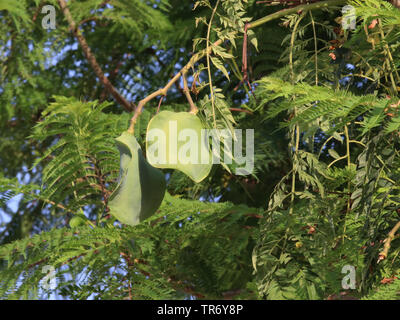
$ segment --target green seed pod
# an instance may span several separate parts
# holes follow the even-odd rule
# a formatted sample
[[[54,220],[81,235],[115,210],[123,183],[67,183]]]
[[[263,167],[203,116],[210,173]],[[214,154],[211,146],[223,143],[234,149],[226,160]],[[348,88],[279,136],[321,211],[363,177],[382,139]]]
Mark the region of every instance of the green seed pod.
[[[152,166],[159,168],[174,169],[179,170],[184,173],[197,183],[206,178],[210,173],[212,166],[212,158],[208,144],[208,137],[204,134],[206,133],[200,120],[196,115],[188,112],[180,112],[162,111],[153,117],[149,122],[147,130],[146,145],[147,159]]]
[[[118,185],[111,196],[109,204],[110,213],[123,223],[132,226],[136,225],[154,214],[161,204],[165,194],[166,186],[165,178],[162,172],[149,164],[143,156],[140,146],[133,135],[127,132],[123,132],[116,140],[117,146],[120,153],[120,175]]]

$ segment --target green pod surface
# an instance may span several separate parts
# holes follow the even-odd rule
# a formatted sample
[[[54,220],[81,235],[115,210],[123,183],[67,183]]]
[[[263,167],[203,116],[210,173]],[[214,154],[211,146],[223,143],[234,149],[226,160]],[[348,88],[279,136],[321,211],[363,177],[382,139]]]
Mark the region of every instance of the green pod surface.
[[[120,154],[120,173],[118,185],[110,198],[111,200],[109,203],[110,213],[122,223],[133,226],[138,224],[149,217],[154,214],[161,204],[166,190],[166,182],[163,173],[149,164],[144,157],[140,146],[133,135],[125,131],[115,140]]]
[[[184,173],[197,183],[206,178],[210,173],[212,166],[212,159],[208,144],[208,140],[207,136],[203,135],[205,133],[204,128],[199,118],[195,115],[188,112],[182,112],[162,111],[154,116],[149,122],[147,129],[146,142],[147,159],[151,165],[158,168],[175,169]]]

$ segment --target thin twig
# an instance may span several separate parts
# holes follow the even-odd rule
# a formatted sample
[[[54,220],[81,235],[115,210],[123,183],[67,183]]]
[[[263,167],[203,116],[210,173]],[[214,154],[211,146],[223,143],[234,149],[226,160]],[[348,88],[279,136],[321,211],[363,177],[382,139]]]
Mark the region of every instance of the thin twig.
[[[237,108],[229,108],[230,111],[244,112],[245,113],[252,114],[254,113],[250,111],[245,109]]]
[[[396,233],[400,227],[400,220],[392,229],[389,233],[387,238],[384,241],[384,247],[381,253],[379,254],[378,263],[382,260],[384,260],[388,255],[389,250],[391,246],[391,242],[394,238]]]
[[[36,22],[36,20],[44,5],[44,4],[43,0],[39,3],[39,5],[37,9],[34,14],[33,18],[32,19],[33,22]]]
[[[190,90],[189,90],[187,81],[186,76],[187,75],[182,75],[183,83],[184,86],[183,91],[187,99],[190,106],[190,113],[195,114],[197,114],[198,110],[198,109],[194,103],[190,94]]]
[[[218,6],[220,2],[220,0],[218,0],[212,12],[208,26],[206,42],[206,52],[207,66],[209,82],[210,92],[210,96],[212,108],[213,116],[214,127],[216,128],[216,119],[214,101],[214,94],[212,80],[211,74],[210,59],[210,55],[211,51],[209,46],[210,38],[211,28],[213,21],[214,16],[216,12]]]
[[[165,98],[164,94],[163,97],[162,95],[159,101],[158,107],[157,108],[157,112],[156,113],[160,112],[159,111],[164,98]]]
[[[242,51],[242,71],[243,75],[242,79],[239,83],[234,89],[235,92],[238,89],[241,84],[247,84],[250,90],[250,92],[254,95],[248,76],[248,36],[247,32],[250,25],[249,23],[246,23],[244,27],[244,31]]]

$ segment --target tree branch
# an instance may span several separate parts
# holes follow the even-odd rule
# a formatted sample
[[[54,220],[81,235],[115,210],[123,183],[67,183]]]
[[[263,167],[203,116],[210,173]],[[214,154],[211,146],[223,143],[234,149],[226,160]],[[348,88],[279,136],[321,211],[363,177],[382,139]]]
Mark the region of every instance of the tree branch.
[[[134,126],[138,117],[142,111],[145,104],[158,96],[162,95],[166,95],[168,91],[181,76],[186,74],[191,67],[205,55],[206,51],[207,50],[203,50],[193,56],[189,61],[163,88],[159,89],[146,97],[140,101],[135,109],[128,132],[133,134],[134,130]],[[216,46],[220,45],[222,42],[221,40],[217,40],[213,45]],[[211,52],[212,45],[209,50]]]
[[[39,5],[34,14],[32,20],[34,22],[36,22],[36,20],[39,14],[42,9],[42,8],[44,5],[43,0],[39,3]]]
[[[387,238],[384,241],[384,247],[381,253],[379,253],[378,263],[382,260],[383,260],[388,256],[388,252],[390,248],[391,244],[391,242],[395,237],[395,235],[397,231],[400,227],[400,220],[392,229],[389,233]]]
[[[104,74],[89,46],[86,41],[84,37],[80,32],[75,22],[72,17],[69,9],[66,4],[65,0],[57,0],[63,13],[69,24],[69,26],[74,35],[77,39],[80,44],[85,55],[96,75],[104,86],[117,102],[123,106],[126,111],[131,112],[133,109],[133,105],[124,98],[111,83],[107,77]]]

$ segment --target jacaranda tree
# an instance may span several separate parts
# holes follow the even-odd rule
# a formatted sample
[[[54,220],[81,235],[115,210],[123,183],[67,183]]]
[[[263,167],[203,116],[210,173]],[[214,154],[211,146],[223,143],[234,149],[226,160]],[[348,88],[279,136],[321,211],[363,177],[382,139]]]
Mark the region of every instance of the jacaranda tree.
[[[400,13],[398,1],[370,0],[291,0],[285,1],[225,0],[68,0],[0,0],[0,167],[0,298],[5,299],[186,299],[399,299],[400,157],[399,151],[400,133]]]

